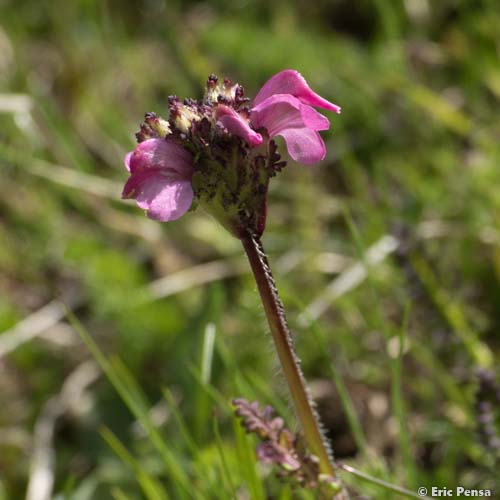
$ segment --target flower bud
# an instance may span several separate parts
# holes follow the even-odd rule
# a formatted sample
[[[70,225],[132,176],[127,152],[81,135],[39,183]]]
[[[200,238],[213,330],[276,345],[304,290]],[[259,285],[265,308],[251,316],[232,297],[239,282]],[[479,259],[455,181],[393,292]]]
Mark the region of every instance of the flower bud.
[[[176,98],[170,100],[170,119],[175,129],[187,135],[191,130],[193,123],[200,121],[203,117],[197,108],[197,103],[190,100],[185,100],[183,104]]]
[[[164,138],[168,135],[172,133],[168,122],[162,118],[157,116],[154,112],[149,112],[145,114],[145,118],[140,126],[140,130],[136,134],[137,141],[140,143],[148,139],[157,138]]]
[[[235,84],[230,80],[226,79],[221,83],[219,82],[217,77],[213,74],[209,76],[206,84],[205,101],[210,104],[216,104],[220,103],[229,105],[233,105],[248,101],[250,99],[243,98],[243,89],[241,85]]]

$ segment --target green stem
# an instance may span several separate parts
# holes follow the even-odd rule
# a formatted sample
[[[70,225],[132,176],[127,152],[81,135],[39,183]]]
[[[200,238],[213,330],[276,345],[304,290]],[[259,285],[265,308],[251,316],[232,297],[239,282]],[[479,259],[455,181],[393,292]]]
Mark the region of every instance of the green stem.
[[[250,263],[258,288],[284,375],[286,379],[295,408],[304,433],[305,439],[311,452],[319,458],[320,472],[335,478],[336,474],[331,450],[322,432],[320,423],[307,387],[300,365],[300,361],[295,352],[291,334],[287,324],[284,309],[277,290],[260,238],[249,233],[240,237]]]

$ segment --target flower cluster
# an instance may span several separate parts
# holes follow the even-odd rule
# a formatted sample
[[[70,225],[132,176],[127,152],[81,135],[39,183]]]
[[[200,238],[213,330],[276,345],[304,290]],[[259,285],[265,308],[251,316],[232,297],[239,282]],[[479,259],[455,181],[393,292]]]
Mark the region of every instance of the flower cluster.
[[[161,221],[175,220],[187,212],[195,200],[236,236],[247,230],[259,235],[264,231],[268,180],[284,167],[286,162],[282,161],[273,138],[277,136],[284,138],[290,158],[307,165],[317,163],[325,157],[326,149],[319,132],[330,128],[328,119],[316,111],[313,106],[340,113],[340,108],[312,91],[301,74],[293,70],[284,70],[267,81],[258,93],[251,106],[244,96],[243,87],[228,80],[221,82],[212,74],[208,79],[204,98],[200,101],[186,99],[182,101],[175,96],[169,98],[169,121],[148,112],[136,135],[139,145],[125,157],[125,164],[130,174],[123,191],[123,198],[132,198],[153,219]]]
[[[277,477],[302,487],[319,490],[325,493],[333,494],[339,490],[339,486],[331,477],[320,473],[318,459],[306,450],[299,437],[293,435],[285,426],[284,420],[280,417],[275,416],[274,408],[267,406],[261,409],[258,402],[250,402],[242,398],[233,400],[236,415],[241,418],[242,424],[247,432],[256,434],[261,441],[257,449],[257,457],[261,463],[277,465],[278,469]]]

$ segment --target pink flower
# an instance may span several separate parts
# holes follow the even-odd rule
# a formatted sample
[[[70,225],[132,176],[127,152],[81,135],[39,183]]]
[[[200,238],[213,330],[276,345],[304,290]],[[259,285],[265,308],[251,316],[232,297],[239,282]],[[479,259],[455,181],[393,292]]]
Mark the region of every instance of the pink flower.
[[[191,184],[191,180],[193,173],[193,161],[190,153],[173,141],[157,138],[153,138],[140,143],[133,152],[128,153],[125,158],[125,165],[131,175],[123,188],[122,198],[133,198],[139,207],[145,210],[149,218],[163,222],[177,219],[189,210],[193,200],[193,190]]]
[[[160,221],[173,221],[188,211],[194,199],[238,238],[249,230],[257,234],[263,234],[266,215],[266,198],[269,180],[287,164],[282,160],[276,145],[269,141],[276,136],[283,136],[290,156],[302,164],[314,164],[324,159],[327,148],[318,132],[330,128],[329,120],[315,110],[314,106],[339,113],[340,109],[311,90],[304,78],[296,70],[284,70],[268,80],[257,94],[252,107],[247,107],[242,86],[225,79],[221,83],[215,75],[210,75],[203,100],[186,99],[182,100],[175,96],[169,96],[169,121],[147,112],[136,136],[139,144],[134,151],[127,154],[125,164],[130,174],[121,197],[134,199],[150,218]],[[242,148],[241,139],[248,145]]]
[[[270,78],[261,89],[254,100],[254,105],[250,112],[250,120],[247,120],[231,108],[219,105],[218,114],[219,121],[232,133],[241,137],[251,145],[259,145],[262,141],[262,136],[254,131],[262,128],[266,129],[270,138],[280,135],[284,138],[289,153],[292,158],[300,163],[307,164],[314,164],[324,159],[326,152],[325,145],[318,131],[327,130],[330,124],[328,119],[314,110],[311,106],[315,106],[339,113],[341,108],[323,98],[310,89],[307,83],[300,73],[294,70],[284,70]]]

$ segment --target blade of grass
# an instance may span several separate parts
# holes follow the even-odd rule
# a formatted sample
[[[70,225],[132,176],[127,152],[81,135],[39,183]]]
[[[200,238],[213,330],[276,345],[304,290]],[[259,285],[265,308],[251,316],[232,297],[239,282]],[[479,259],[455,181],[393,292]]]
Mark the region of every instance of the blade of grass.
[[[113,369],[118,375],[120,379],[125,381],[126,385],[142,407],[142,414],[143,418],[137,417],[139,421],[144,428],[155,445],[169,468],[175,472],[175,476],[183,481],[182,485],[185,490],[190,496],[202,499],[201,494],[193,491],[190,485],[190,481],[185,472],[178,464],[178,461],[174,453],[168,449],[166,443],[149,416],[149,406],[146,402],[146,398],[136,380],[128,369],[121,360],[114,357],[111,361],[111,365]]]
[[[220,338],[216,338],[216,349],[222,361],[235,385],[235,389],[239,395],[245,395],[246,398],[266,401],[273,400],[273,406],[281,416],[289,414],[289,408],[282,398],[278,398],[272,394],[272,387],[268,381],[259,376],[251,376],[251,374],[246,375],[241,372],[236,363],[233,356],[228,349],[225,343]]]
[[[33,175],[44,178],[56,183],[69,187],[81,190],[99,196],[112,199],[118,202],[120,201],[121,184],[106,178],[90,174],[74,169],[59,165],[34,157],[27,158],[25,152],[20,152],[4,145],[0,144],[0,158],[19,167]]]
[[[336,388],[342,407],[344,411],[351,431],[356,444],[361,453],[366,453],[368,447],[362,426],[342,376],[334,361],[330,361],[328,367]],[[322,353],[327,359],[331,358],[325,335],[319,326],[317,320],[311,318],[307,318],[309,327],[317,342]]]
[[[206,327],[204,333],[204,338],[202,350],[201,363],[201,374],[202,380],[204,384],[209,384],[211,376],[214,347],[216,330],[214,323],[209,323]]]
[[[167,469],[170,473],[172,477],[172,484],[176,490],[181,491],[189,497],[199,498],[191,490],[188,477],[179,465],[174,455],[167,447],[162,437],[150,419],[148,409],[144,407],[143,403],[137,395],[137,390],[131,391],[131,386],[124,382],[125,377],[129,382],[132,377],[128,376],[126,371],[122,370],[121,374],[117,373],[116,367],[111,364],[88,333],[74,315],[68,310],[67,315],[70,322],[94,357],[109,380],[124,402],[131,412],[147,432],[152,444],[154,445],[162,458]]]
[[[424,286],[428,291],[435,304],[461,341],[475,363],[484,368],[490,368],[493,364],[494,357],[489,347],[479,339],[477,335],[470,326],[460,304],[453,300],[451,296],[446,292],[445,288],[440,286],[436,277],[430,267],[424,259],[414,255],[411,260],[413,266]]]
[[[470,404],[465,394],[461,389],[449,371],[434,354],[431,349],[424,344],[416,342],[412,344],[411,351],[416,360],[428,370],[431,379],[435,381],[442,389],[448,399],[456,404],[463,409],[467,416],[469,422],[472,422],[473,414]]]
[[[144,494],[149,500],[159,500],[168,499],[169,497],[161,484],[142,467],[140,463],[131,455],[125,447],[110,429],[104,426],[100,431],[100,433],[103,438],[121,460],[133,470],[136,478],[139,483]]]
[[[286,486],[282,488],[279,494],[279,500],[291,500],[292,498],[290,488],[287,484]]]
[[[237,367],[234,357],[227,347],[227,345],[219,338],[217,338],[215,344],[216,349],[228,373],[233,381],[238,391],[248,395],[250,394],[254,394],[254,388],[246,379],[246,378]]]
[[[426,86],[406,81],[400,88],[406,96],[418,106],[422,107],[430,116],[454,132],[461,135],[466,136],[470,133],[473,125],[468,116],[452,106],[446,99]]]
[[[236,491],[233,483],[231,479],[231,474],[227,462],[219,429],[218,421],[215,416],[213,419],[213,431],[218,452],[221,464],[222,474],[222,478],[226,486],[226,489],[231,492],[231,498],[237,499]]]
[[[262,488],[259,478],[256,476],[255,465],[255,460],[249,447],[248,439],[238,421],[234,416],[233,408],[228,403],[224,396],[216,389],[212,385],[204,384],[201,375],[196,366],[190,365],[188,368],[195,380],[218,406],[218,408],[226,412],[227,415],[233,417],[233,426],[236,439],[236,450],[238,458],[238,462],[240,469],[240,476],[244,478],[249,488],[252,499],[264,499]]]
[[[200,386],[210,397],[218,406],[219,408],[225,410],[228,414],[232,414],[232,409],[226,398],[213,386],[204,384],[202,380],[201,375],[196,366],[192,365],[188,365],[188,369],[195,380]]]
[[[214,323],[208,322],[205,327],[203,334],[203,340],[201,352],[200,367],[201,384],[204,386],[210,385],[215,340],[216,336],[216,329]],[[208,396],[201,386],[198,386],[198,391],[195,395],[196,407],[196,412],[194,416],[194,426],[193,433],[198,442],[203,442],[207,435],[207,427],[206,423],[210,418],[210,404]]]
[[[362,426],[342,376],[334,361],[330,361],[328,365],[329,371],[337,390],[341,404],[357,447],[363,453],[367,452],[368,447]],[[325,333],[320,326],[318,319],[308,312],[305,305],[300,300],[294,297],[287,297],[287,300],[295,303],[302,312],[301,317],[305,320],[300,322],[306,324],[315,338],[320,350],[325,358],[331,360],[331,356]]]
[[[257,472],[257,462],[255,458],[255,453],[251,444],[251,438],[245,432],[238,418],[234,417],[233,420],[233,426],[236,442],[236,451],[240,468],[241,475],[245,480],[252,500],[264,500],[265,496],[262,482]]]
[[[391,338],[392,334],[392,329],[387,320],[384,314],[377,294],[376,285],[373,278],[373,269],[367,261],[366,256],[366,246],[365,246],[360,233],[352,216],[348,207],[344,205],[343,215],[355,245],[358,257],[366,271],[367,282],[371,294],[374,307],[374,311],[376,327],[381,330],[387,340]]]
[[[111,494],[114,499],[115,500],[130,500],[130,499],[120,488],[116,487],[115,487],[111,489]]]
[[[391,380],[391,394],[393,411],[398,422],[399,434],[399,445],[404,465],[407,481],[410,487],[416,487],[416,469],[414,460],[411,452],[411,448],[406,410],[402,390],[402,361],[406,335],[410,314],[410,303],[408,302],[404,313],[403,322],[399,332],[398,341],[398,350],[394,364],[394,375]]]
[[[126,388],[129,394],[141,412],[147,413],[149,410],[149,404],[135,379],[125,367],[122,361],[116,356],[112,355],[107,360],[109,368],[118,378]]]
[[[392,484],[364,473],[348,465],[344,464],[337,464],[340,469],[351,474],[356,477],[362,480],[379,486],[387,491],[393,492],[408,498],[412,498],[428,500],[432,500],[430,497],[423,495],[418,494],[414,492],[396,485]]]
[[[407,305],[403,314],[403,325],[398,331],[399,337],[399,352],[397,357],[389,356],[391,394],[393,411],[398,421],[399,429],[399,444],[410,484],[414,485],[416,478],[415,466],[411,455],[410,442],[401,388],[402,365],[401,361],[404,336],[402,332],[406,331],[409,312]],[[347,224],[355,242],[362,261],[367,271],[367,280],[372,296],[373,303],[375,304],[375,319],[378,327],[383,333],[387,343],[393,338],[392,333],[393,329],[387,320],[377,296],[376,286],[372,276],[372,270],[368,267],[364,261],[364,247],[361,236],[347,207],[346,206],[344,213]]]
[[[167,403],[169,409],[176,422],[176,424],[190,452],[193,456],[197,456],[200,451],[186,423],[181,414],[175,401],[173,396],[170,391],[167,387],[162,387],[162,394]]]
[[[70,474],[65,480],[63,489],[64,493],[64,498],[68,498],[68,499],[72,498],[76,483],[77,478],[74,474]]]

